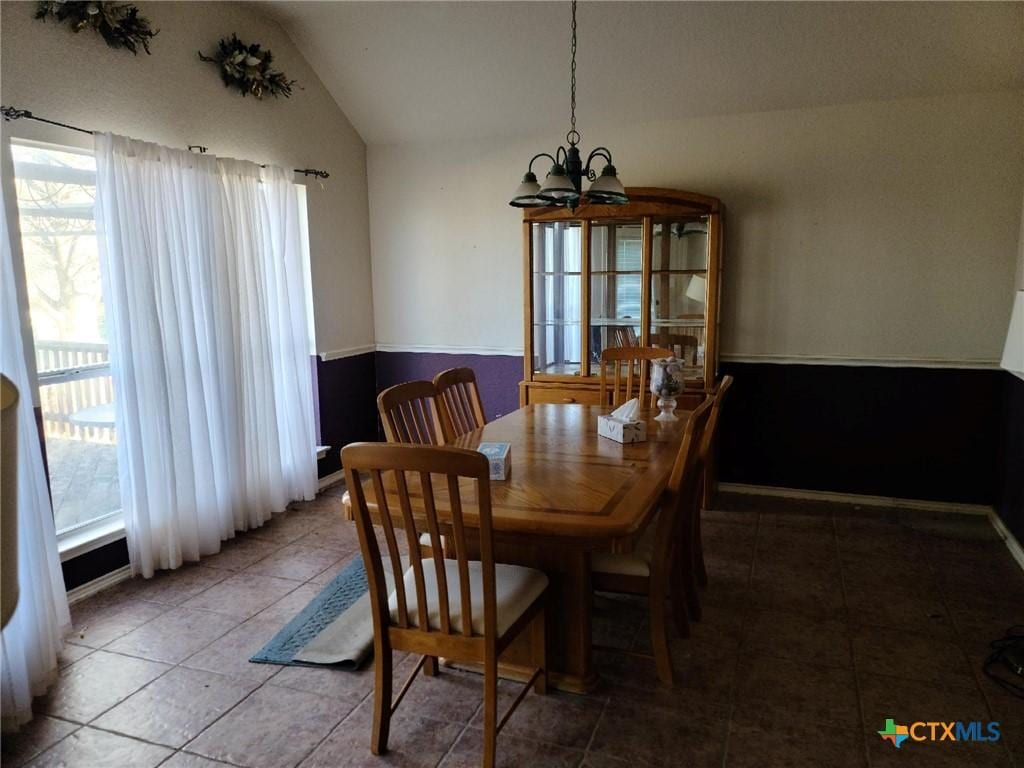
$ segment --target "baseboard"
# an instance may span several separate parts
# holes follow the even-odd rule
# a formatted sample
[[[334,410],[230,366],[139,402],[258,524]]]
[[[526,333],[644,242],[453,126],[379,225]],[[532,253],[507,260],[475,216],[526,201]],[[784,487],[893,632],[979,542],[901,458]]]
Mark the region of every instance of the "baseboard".
[[[873,507],[886,507],[909,510],[990,516],[994,510],[988,505],[944,502],[845,493],[841,493],[735,483],[720,483],[718,491],[745,494],[798,499],[825,502],[854,504]]]
[[[344,470],[342,469],[318,479],[318,490],[322,490],[327,487],[336,483],[344,480]]]
[[[1014,535],[1005,525],[994,509],[989,511],[989,521],[998,534],[1004,541],[1012,556],[1021,568],[1024,569],[1024,548]]]
[[[68,604],[74,604],[99,592],[131,578],[132,574],[130,565],[126,565],[68,591],[67,596]]]

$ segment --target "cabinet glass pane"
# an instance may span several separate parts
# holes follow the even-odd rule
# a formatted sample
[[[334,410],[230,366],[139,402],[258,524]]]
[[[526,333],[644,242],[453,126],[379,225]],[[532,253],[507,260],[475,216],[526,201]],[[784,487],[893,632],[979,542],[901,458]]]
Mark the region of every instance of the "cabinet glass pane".
[[[703,325],[706,309],[705,301],[707,285],[705,272],[690,273],[654,272],[651,278],[652,322],[667,320],[700,320]]]
[[[708,251],[707,222],[703,218],[655,223],[653,228],[652,249],[652,269],[656,271],[661,270],[706,270],[708,263]],[[667,243],[662,234],[668,232]]]
[[[592,272],[615,271],[634,271],[638,273],[642,270],[642,225],[638,222],[592,223],[591,232],[590,266]]]
[[[642,226],[640,222],[620,222],[593,223],[591,227],[590,254],[591,279],[589,348],[591,361],[598,362],[603,349],[611,347],[638,346],[643,322],[642,309]]]
[[[601,350],[611,347],[638,346],[641,333],[642,321],[641,305],[642,275],[638,273],[608,273],[595,275],[591,278],[590,321],[590,353],[592,362],[600,361]]]
[[[672,325],[659,323],[653,324],[650,330],[651,345],[671,350],[674,356],[683,362],[685,378],[696,378],[703,375],[704,358],[706,341],[705,326],[701,324],[686,324]]]
[[[580,273],[582,265],[581,228],[578,223],[556,223],[538,223],[533,225],[533,268],[535,272],[556,272],[560,273],[571,272]]]
[[[581,231],[579,224],[549,223],[533,224],[533,370],[538,373],[559,374],[579,374],[581,366],[581,332],[582,264]]]
[[[684,372],[687,378],[696,379],[703,375],[704,357],[706,345],[706,315],[708,243],[706,222],[702,217],[655,223],[653,228],[652,251],[650,340],[653,345],[670,349],[684,363]]]

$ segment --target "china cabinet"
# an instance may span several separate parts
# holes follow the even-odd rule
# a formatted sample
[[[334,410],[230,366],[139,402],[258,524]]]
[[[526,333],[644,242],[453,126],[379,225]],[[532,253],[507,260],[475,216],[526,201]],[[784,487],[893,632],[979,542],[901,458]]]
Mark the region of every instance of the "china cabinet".
[[[524,378],[520,386],[520,403],[600,403],[598,376],[602,348],[629,346],[654,346],[671,349],[682,364],[686,387],[682,401],[700,399],[706,382],[713,382],[717,374],[723,207],[718,199],[692,193],[658,188],[627,188],[628,205],[583,205],[578,208],[533,208],[524,210]]]

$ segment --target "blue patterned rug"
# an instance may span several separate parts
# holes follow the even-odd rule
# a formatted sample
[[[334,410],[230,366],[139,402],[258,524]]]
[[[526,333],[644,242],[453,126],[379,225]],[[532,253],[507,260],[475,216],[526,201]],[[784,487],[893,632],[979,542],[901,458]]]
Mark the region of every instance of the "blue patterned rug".
[[[322,666],[294,659],[296,655],[368,591],[367,577],[361,556],[357,556],[296,616],[269,641],[262,649],[249,659],[249,662],[299,666]]]

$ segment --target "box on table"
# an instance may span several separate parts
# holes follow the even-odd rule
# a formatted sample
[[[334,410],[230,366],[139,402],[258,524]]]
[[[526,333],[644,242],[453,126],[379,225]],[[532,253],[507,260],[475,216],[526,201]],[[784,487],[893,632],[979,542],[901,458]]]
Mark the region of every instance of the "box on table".
[[[610,415],[598,415],[598,435],[620,443],[633,443],[646,441],[647,422],[643,420],[626,421]]]
[[[511,465],[511,444],[502,442],[481,442],[476,450],[481,453],[489,460],[489,476],[491,480],[506,480],[510,477]]]

